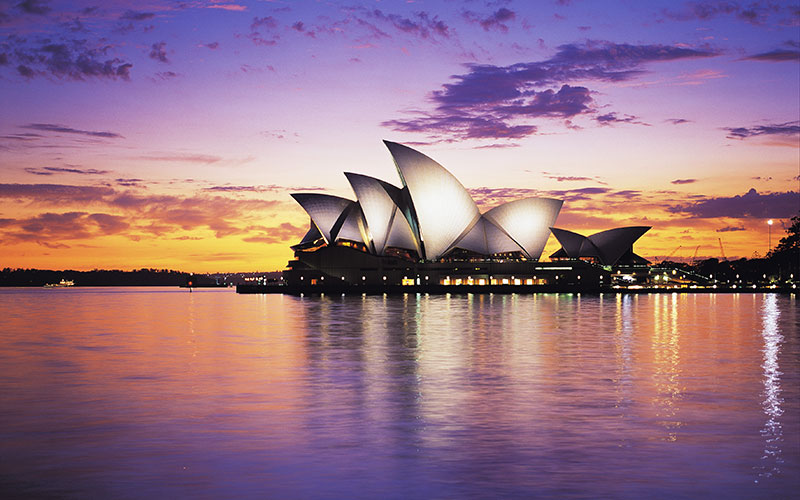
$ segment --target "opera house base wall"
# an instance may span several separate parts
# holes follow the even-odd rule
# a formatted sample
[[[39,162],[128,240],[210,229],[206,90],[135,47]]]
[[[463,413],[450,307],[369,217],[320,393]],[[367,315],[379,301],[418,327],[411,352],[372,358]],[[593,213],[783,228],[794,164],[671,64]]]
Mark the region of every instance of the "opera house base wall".
[[[289,262],[288,269],[283,272],[282,293],[398,293],[415,292],[438,293],[458,292],[469,293],[551,291],[584,291],[599,290],[611,284],[611,273],[596,265],[582,261],[556,262],[540,262],[528,260],[488,260],[480,259],[437,262],[415,262],[398,258],[372,255],[345,246],[332,246],[318,249],[312,252],[296,252],[296,260]]]

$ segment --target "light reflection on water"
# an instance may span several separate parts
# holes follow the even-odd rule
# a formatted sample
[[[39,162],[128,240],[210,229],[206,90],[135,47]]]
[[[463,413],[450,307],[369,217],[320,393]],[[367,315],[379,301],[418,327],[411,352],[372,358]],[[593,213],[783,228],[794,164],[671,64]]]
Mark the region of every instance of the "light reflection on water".
[[[780,370],[778,359],[780,346],[784,339],[779,330],[778,323],[780,313],[775,295],[770,295],[764,300],[763,309],[763,323],[762,336],[764,340],[763,356],[764,384],[762,407],[767,418],[761,433],[765,440],[764,454],[762,458],[762,463],[758,469],[760,478],[770,477],[781,472],[782,457],[783,431],[780,418],[783,414],[781,393]]]
[[[584,498],[696,497],[714,494],[727,498],[786,497],[800,486],[800,349],[798,335],[800,317],[794,297],[769,294],[703,295],[427,295],[322,297],[244,296],[221,290],[107,289],[5,290],[0,295],[0,495],[143,498],[151,496],[325,498],[356,497],[410,498],[536,496]]]

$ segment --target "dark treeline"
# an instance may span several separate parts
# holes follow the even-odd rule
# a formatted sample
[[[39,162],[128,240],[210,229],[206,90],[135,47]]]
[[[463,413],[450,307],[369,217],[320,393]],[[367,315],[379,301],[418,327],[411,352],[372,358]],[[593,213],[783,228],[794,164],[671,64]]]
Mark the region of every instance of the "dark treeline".
[[[786,236],[781,239],[776,247],[771,250],[765,258],[739,259],[730,261],[713,258],[700,261],[692,265],[670,261],[659,264],[659,266],[677,268],[693,272],[706,277],[713,276],[713,279],[723,282],[738,283],[752,283],[797,281],[800,277],[800,215],[791,218],[792,224],[786,231]]]
[[[141,269],[132,271],[112,270],[94,270],[88,271],[60,270],[18,269],[5,268],[0,273],[0,286],[43,286],[49,283],[58,283],[62,280],[74,281],[75,286],[177,286],[186,285],[193,277],[188,273],[165,269]]]

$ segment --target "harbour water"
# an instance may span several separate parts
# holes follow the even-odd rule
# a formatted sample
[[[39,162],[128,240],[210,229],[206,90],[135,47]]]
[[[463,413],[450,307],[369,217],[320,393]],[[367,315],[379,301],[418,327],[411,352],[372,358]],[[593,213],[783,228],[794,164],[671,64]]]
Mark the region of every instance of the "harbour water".
[[[774,294],[575,295],[571,294],[305,297],[236,294],[231,290],[188,290],[156,288],[66,288],[62,289],[0,289],[0,497],[149,498],[537,498],[789,498],[800,490],[800,315],[795,296]]]

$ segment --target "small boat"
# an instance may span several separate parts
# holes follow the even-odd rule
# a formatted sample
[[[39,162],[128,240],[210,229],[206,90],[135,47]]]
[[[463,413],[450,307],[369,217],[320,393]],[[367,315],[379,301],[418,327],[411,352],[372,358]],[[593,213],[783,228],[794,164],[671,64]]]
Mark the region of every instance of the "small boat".
[[[63,279],[58,283],[49,283],[44,285],[44,288],[51,288],[70,287],[74,286],[74,281],[72,280],[67,280]]]

